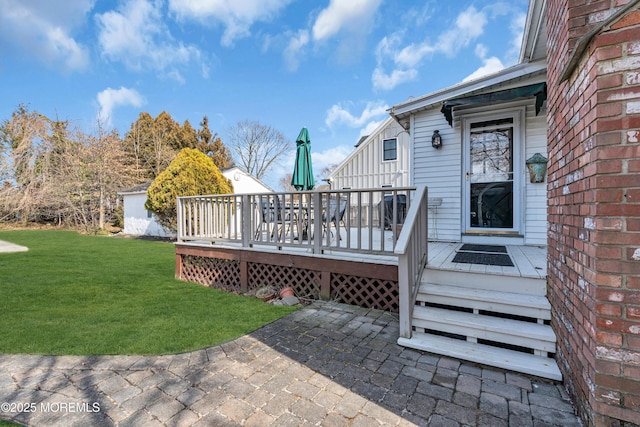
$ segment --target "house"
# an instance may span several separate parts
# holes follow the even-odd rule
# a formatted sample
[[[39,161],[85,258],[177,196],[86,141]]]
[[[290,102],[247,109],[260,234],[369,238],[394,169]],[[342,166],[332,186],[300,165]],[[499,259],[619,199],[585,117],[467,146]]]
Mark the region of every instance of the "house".
[[[221,171],[224,177],[231,181],[234,189],[234,194],[247,194],[251,193],[274,192],[271,188],[253,176],[243,169],[237,166],[232,166]]]
[[[355,148],[330,174],[329,178],[332,188],[336,189],[357,188],[403,187],[410,185],[409,166],[409,133],[390,117],[385,120],[369,135],[360,139]]]
[[[537,153],[546,158],[546,62],[543,56],[532,62],[523,62],[494,74],[448,88],[395,105],[389,110],[392,116],[410,135],[410,172],[412,185],[428,185],[429,197],[442,199],[436,222],[438,240],[471,243],[521,245],[546,245],[546,188],[544,182],[530,182],[526,161]],[[439,135],[440,145],[435,147],[432,142]]]
[[[134,235],[161,237],[169,238],[175,237],[175,233],[169,233],[158,223],[152,213],[144,208],[147,197],[146,192],[151,183],[150,181],[121,191],[118,194],[122,197],[124,210],[124,223],[123,234]],[[239,167],[234,166],[221,171],[224,177],[232,182],[235,194],[257,193],[266,192],[272,192],[272,189]]]
[[[311,203],[275,221],[265,230],[295,230],[296,219],[305,214],[315,231],[310,239],[296,239],[295,232],[254,232],[262,224],[253,213],[261,195],[180,198],[176,277],[239,292],[272,282],[293,284],[296,293],[399,312],[399,345],[562,381],[587,426],[640,425],[640,178],[640,85],[639,64],[640,0],[605,2],[530,0],[519,64],[508,69],[395,105],[389,115],[409,134],[410,187],[403,190],[343,188],[308,193]],[[412,195],[400,236],[363,220],[362,211],[389,190]],[[352,201],[345,225],[335,224],[335,234],[323,233],[328,202],[346,196]],[[438,237],[430,238],[429,197],[442,198],[437,217]],[[228,227],[229,208],[241,212],[241,227]],[[208,206],[228,207],[212,219]],[[512,265],[486,263],[484,259],[501,260],[506,258]],[[290,194],[273,194],[285,200]]]
[[[546,4],[545,15],[548,41],[548,82],[547,131],[549,161],[547,193],[548,205],[548,296],[553,308],[552,324],[558,337],[557,361],[565,377],[565,384],[586,425],[607,426],[640,425],[640,71],[640,1],[592,2],[549,0],[531,2],[537,5]]]

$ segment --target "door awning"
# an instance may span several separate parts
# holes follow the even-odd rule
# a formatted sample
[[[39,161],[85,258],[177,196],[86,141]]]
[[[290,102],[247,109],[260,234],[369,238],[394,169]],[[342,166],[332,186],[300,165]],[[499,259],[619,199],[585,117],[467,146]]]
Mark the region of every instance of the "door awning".
[[[474,95],[465,97],[451,99],[444,102],[441,111],[450,125],[452,125],[453,117],[452,111],[454,107],[464,105],[485,104],[500,101],[508,101],[520,98],[536,97],[536,115],[539,113],[542,106],[547,97],[547,86],[545,82],[531,85],[483,94]]]

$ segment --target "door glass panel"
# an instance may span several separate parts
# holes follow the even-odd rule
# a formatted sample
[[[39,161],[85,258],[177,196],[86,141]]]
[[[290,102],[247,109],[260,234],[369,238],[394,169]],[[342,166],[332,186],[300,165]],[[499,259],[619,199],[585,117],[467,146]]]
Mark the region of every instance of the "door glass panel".
[[[471,124],[470,143],[470,223],[472,228],[513,228],[513,127],[511,119]]]

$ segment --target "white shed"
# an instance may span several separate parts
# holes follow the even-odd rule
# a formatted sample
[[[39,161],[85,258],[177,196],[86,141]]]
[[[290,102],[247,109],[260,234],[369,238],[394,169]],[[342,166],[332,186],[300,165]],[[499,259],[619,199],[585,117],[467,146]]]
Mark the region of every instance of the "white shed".
[[[120,191],[118,194],[122,196],[124,212],[124,226],[123,233],[130,235],[155,236],[158,237],[172,237],[156,220],[151,211],[146,210],[144,206],[147,199],[146,191],[152,182],[148,182]]]

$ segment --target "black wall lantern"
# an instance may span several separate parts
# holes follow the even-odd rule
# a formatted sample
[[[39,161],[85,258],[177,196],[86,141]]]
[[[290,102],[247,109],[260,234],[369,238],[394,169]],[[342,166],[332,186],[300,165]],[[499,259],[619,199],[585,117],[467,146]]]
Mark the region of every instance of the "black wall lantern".
[[[440,134],[439,135],[439,130],[434,130],[432,137],[432,146],[437,149],[441,148],[442,144],[442,138]]]

